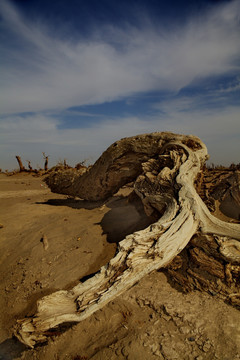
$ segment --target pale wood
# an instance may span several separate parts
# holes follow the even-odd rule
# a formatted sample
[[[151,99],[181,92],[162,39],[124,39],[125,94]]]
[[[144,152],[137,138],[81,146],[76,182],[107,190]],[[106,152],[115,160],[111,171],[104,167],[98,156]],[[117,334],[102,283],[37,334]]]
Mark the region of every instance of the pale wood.
[[[14,331],[19,340],[30,347],[47,339],[46,331],[64,322],[79,322],[85,319],[132,286],[145,275],[170,263],[182,250],[195,235],[212,234],[218,237],[221,252],[234,261],[239,258],[240,225],[223,222],[212,215],[196,191],[194,181],[201,170],[208,156],[206,147],[198,137],[179,135],[170,133],[156,133],[123,139],[108,148],[90,170],[80,176],[70,172],[53,174],[46,181],[53,191],[78,196],[85,199],[96,200],[103,199],[112,194],[125,183],[135,179],[134,190],[142,200],[147,214],[157,213],[161,214],[159,220],[145,229],[129,235],[119,244],[116,256],[93,277],[79,284],[69,291],[58,291],[39,300],[37,306],[37,311],[34,317],[18,321]]]

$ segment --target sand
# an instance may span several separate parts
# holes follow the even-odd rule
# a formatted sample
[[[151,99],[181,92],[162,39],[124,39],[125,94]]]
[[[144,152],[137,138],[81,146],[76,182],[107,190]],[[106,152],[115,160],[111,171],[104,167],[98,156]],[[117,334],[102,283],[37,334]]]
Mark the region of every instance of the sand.
[[[114,256],[117,244],[127,234],[148,226],[148,221],[139,202],[129,202],[126,197],[130,190],[126,188],[105,203],[101,202],[95,203],[51,193],[44,183],[43,178],[22,173],[10,177],[0,173],[0,224],[4,227],[0,228],[0,308],[0,359],[42,359],[46,360],[89,359],[164,359],[168,360],[177,359],[194,360],[209,359],[236,360],[240,358],[240,311],[213,296],[195,291],[184,295],[163,270],[152,273],[104,308],[79,324],[67,324],[52,332],[48,343],[32,349],[27,348],[12,337],[12,329],[17,319],[33,314],[36,306],[36,301],[45,295],[60,289],[69,289],[84,277],[97,271]],[[48,245],[42,241],[44,236]]]

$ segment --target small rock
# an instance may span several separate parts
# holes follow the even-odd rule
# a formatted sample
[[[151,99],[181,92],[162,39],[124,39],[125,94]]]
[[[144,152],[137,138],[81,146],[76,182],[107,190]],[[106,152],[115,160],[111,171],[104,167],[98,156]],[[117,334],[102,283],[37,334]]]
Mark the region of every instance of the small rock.
[[[136,298],[136,301],[140,308],[141,307],[142,309],[143,305],[143,302],[141,298]]]
[[[47,250],[49,245],[48,242],[47,236],[45,235],[43,235],[41,239],[41,241],[43,244],[44,251],[45,250]]]
[[[162,344],[162,352],[164,356],[164,357],[168,358],[172,360],[179,359],[179,354],[174,350],[170,344]]]
[[[208,341],[206,341],[203,346],[202,349],[204,352],[208,352],[209,351],[211,347],[211,343]]]
[[[167,314],[171,315],[174,311],[173,312],[173,308],[172,304],[165,304],[167,305],[163,305],[163,309]]]
[[[196,341],[197,345],[202,346],[203,345],[203,341],[200,339],[199,339]]]
[[[185,334],[185,335],[189,334],[190,330],[187,326],[183,326],[179,328],[180,333]]]
[[[4,227],[3,224],[0,224],[0,228],[3,228]]]
[[[191,342],[195,341],[195,337],[192,337],[192,336],[187,339]]]
[[[150,346],[151,351],[154,353],[158,350],[158,344],[154,344]]]
[[[166,321],[167,321],[171,320],[171,316],[169,316],[165,314],[164,313],[161,317]]]

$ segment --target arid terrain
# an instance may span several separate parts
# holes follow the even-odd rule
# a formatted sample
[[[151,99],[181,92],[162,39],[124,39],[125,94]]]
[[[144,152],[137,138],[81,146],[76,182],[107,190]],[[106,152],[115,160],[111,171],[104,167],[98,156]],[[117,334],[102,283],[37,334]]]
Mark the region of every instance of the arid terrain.
[[[12,336],[12,328],[18,319],[34,314],[37,300],[48,294],[60,289],[70,289],[83,278],[97,271],[115,255],[116,243],[132,232],[146,227],[150,223],[137,199],[129,203],[127,196],[130,190],[126,186],[105,202],[91,202],[52,193],[43,181],[43,177],[24,173],[12,175],[0,174],[0,292],[1,321],[0,336],[0,360],[18,359],[61,360],[97,359],[126,359],[130,360],[147,359],[160,359],[171,360],[176,359],[197,360],[206,359],[235,360],[240,359],[240,313],[238,309],[226,303],[215,293],[195,291],[184,294],[178,284],[173,281],[166,270],[155,271],[145,277],[130,289],[87,319],[75,325],[66,323],[56,330],[51,330],[48,343],[29,349]]]

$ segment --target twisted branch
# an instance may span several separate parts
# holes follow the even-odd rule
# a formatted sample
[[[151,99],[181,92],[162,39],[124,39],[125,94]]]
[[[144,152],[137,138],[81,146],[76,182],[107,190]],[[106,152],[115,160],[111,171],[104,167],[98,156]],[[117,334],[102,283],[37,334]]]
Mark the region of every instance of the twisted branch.
[[[157,213],[160,219],[145,229],[129,235],[123,240],[119,244],[116,256],[93,277],[79,284],[69,291],[58,291],[38,301],[36,314],[32,317],[18,321],[14,331],[19,340],[30,347],[47,339],[47,330],[65,322],[79,322],[85,319],[132,286],[144,276],[152,271],[168,265],[185,247],[194,235],[215,234],[221,243],[221,251],[230,259],[239,259],[240,249],[238,241],[240,240],[240,225],[223,222],[212,215],[196,191],[194,182],[201,170],[208,156],[206,147],[198,137],[179,135],[169,133],[153,133],[120,140],[109,147],[92,167],[81,175],[67,171],[50,175],[46,180],[52,191],[75,196],[90,200],[104,199],[113,194],[123,185],[134,180],[134,190],[141,199],[147,214]]]

